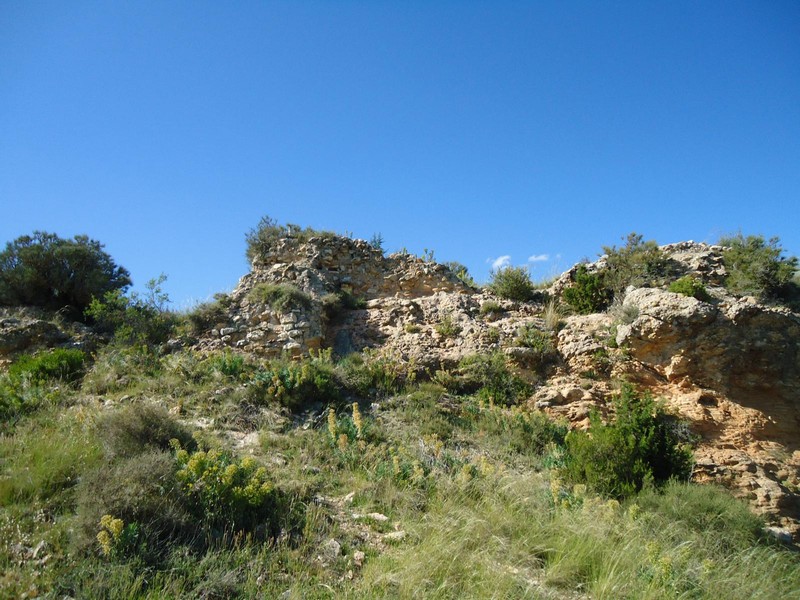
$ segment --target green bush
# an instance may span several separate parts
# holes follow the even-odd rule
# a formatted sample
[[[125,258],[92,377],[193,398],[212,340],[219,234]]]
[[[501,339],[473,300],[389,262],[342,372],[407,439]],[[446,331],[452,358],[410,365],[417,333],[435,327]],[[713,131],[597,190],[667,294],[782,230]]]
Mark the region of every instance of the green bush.
[[[530,385],[517,375],[510,369],[502,352],[495,352],[487,354],[477,354],[464,357],[459,363],[453,374],[453,385],[449,391],[465,394],[477,393],[480,397],[498,404],[512,405],[529,394],[531,390]]]
[[[340,316],[346,310],[358,310],[367,308],[367,303],[366,298],[354,295],[349,291],[344,289],[334,293],[329,293],[323,296],[320,300],[325,315],[330,319],[334,319]]]
[[[602,274],[588,272],[586,265],[579,265],[573,277],[573,285],[563,291],[563,299],[577,314],[590,314],[604,310],[609,304],[612,296],[611,292],[604,286],[604,278]]]
[[[670,284],[668,290],[671,292],[680,294],[706,302],[710,301],[711,297],[702,282],[695,278],[690,276],[684,276]]]
[[[279,534],[283,525],[299,520],[299,503],[295,504],[275,487],[265,468],[250,457],[238,460],[215,450],[189,452],[183,449],[176,443],[177,478],[188,499],[187,505],[192,515],[200,521],[206,530],[218,537],[222,534],[243,531],[273,537]]]
[[[477,285],[473,277],[469,274],[468,269],[465,265],[455,261],[451,261],[444,264],[460,281],[469,287],[475,288]]]
[[[336,369],[342,385],[349,391],[362,398],[377,396],[384,397],[398,393],[403,390],[406,384],[414,380],[415,376],[405,364],[385,356],[380,356],[366,351],[362,353],[352,353],[339,362]]]
[[[632,285],[637,287],[662,284],[669,273],[669,261],[655,241],[643,241],[643,236],[631,232],[626,239],[626,245],[620,248],[615,246],[603,247],[606,258],[606,266],[603,272],[603,285],[616,296]]]
[[[792,280],[798,268],[798,259],[794,257],[784,257],[779,238],[774,237],[767,241],[761,236],[743,236],[740,232],[738,235],[721,238],[719,244],[726,247],[723,253],[723,261],[727,271],[727,275],[724,284],[731,291],[738,294],[754,295],[764,299],[774,299],[785,298],[793,295],[795,285]]]
[[[174,542],[202,544],[205,540],[200,537],[201,529],[190,509],[180,482],[176,476],[177,464],[173,452],[151,451],[106,463],[86,472],[80,480],[77,490],[77,534],[75,540],[78,549],[100,551],[96,536],[100,530],[100,522],[105,514],[123,521],[123,525],[136,524],[140,532],[137,551],[144,559],[153,560],[167,553]]]
[[[94,298],[85,313],[98,328],[113,336],[116,342],[129,345],[158,345],[167,341],[174,330],[176,323],[175,316],[166,310],[169,299],[161,286],[167,278],[162,274],[159,278],[150,280],[147,284],[147,295],[143,298],[134,293],[127,297],[119,290],[112,290],[103,295],[102,299]]]
[[[251,302],[261,303],[270,305],[276,311],[281,312],[285,312],[294,308],[307,308],[311,306],[311,297],[295,286],[290,284],[272,284],[262,283],[257,285],[249,292],[248,297]]]
[[[530,274],[528,269],[524,267],[509,267],[499,269],[491,273],[491,280],[488,286],[493,293],[503,298],[515,301],[526,302],[533,300],[536,295],[536,291],[531,279]]]
[[[297,362],[286,359],[276,359],[271,361],[261,370],[256,373],[248,389],[249,399],[257,404],[267,402],[275,401],[292,410],[296,410],[315,402],[330,403],[338,401],[340,397],[340,385],[336,376],[329,352]]]
[[[54,380],[73,382],[79,379],[83,375],[86,360],[86,356],[83,351],[76,349],[54,349],[34,355],[24,355],[20,357],[9,367],[8,375],[12,382],[26,380],[35,384],[40,384]]]
[[[690,476],[692,467],[692,455],[682,442],[682,437],[672,418],[647,395],[639,395],[627,384],[614,400],[615,419],[607,424],[603,424],[597,411],[592,412],[589,432],[573,431],[567,436],[564,464],[561,470],[562,476],[571,483],[586,484],[599,494],[619,498],[627,497],[639,491],[648,483],[661,484],[673,478],[685,481]]]
[[[247,258],[251,263],[259,259],[263,259],[275,246],[281,238],[292,238],[303,242],[315,236],[330,237],[335,237],[334,232],[314,230],[308,227],[304,229],[295,224],[280,225],[272,218],[264,216],[255,228],[249,231],[245,237],[247,246],[246,253]]]
[[[0,430],[10,427],[22,416],[33,412],[46,405],[55,403],[66,392],[60,389],[63,383],[71,384],[83,377],[85,371],[86,355],[79,349],[54,349],[34,355],[22,355],[13,362],[5,374],[0,374]]]
[[[54,309],[69,308],[73,317],[80,318],[94,297],[101,297],[109,291],[126,289],[131,283],[128,271],[117,265],[103,249],[103,245],[85,236],[76,236],[71,240],[61,238],[54,234],[37,231],[31,236],[22,236],[7,244],[6,248],[0,255],[0,305],[31,305]]]

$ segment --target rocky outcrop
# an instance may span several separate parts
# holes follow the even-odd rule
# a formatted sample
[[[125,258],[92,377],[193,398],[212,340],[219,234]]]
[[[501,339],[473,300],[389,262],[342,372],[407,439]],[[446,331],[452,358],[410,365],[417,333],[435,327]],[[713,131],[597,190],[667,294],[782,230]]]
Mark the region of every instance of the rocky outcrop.
[[[227,320],[208,331],[200,345],[205,348],[234,347],[265,356],[276,356],[286,352],[297,356],[324,346],[336,348],[343,353],[379,345],[386,335],[382,328],[385,323],[412,323],[414,310],[424,312],[417,300],[448,296],[455,298],[476,294],[475,290],[461,281],[447,267],[403,253],[386,256],[367,242],[339,236],[319,236],[303,241],[290,237],[279,240],[270,251],[254,262],[252,271],[243,277],[230,295]],[[281,311],[254,298],[252,292],[259,284],[289,284],[308,295],[310,302]],[[358,300],[365,308],[328,311],[324,301],[337,294]],[[431,303],[423,300],[423,306]]]
[[[56,347],[75,347],[91,350],[100,340],[89,327],[79,323],[64,322],[55,315],[40,309],[29,307],[0,307],[0,360],[8,360],[18,353],[32,353],[38,350]]]
[[[564,317],[554,338],[559,358],[548,367],[545,382],[537,372],[528,379],[538,383],[528,405],[579,427],[587,426],[590,412],[595,408],[606,416],[611,409],[610,399],[619,380],[626,379],[652,392],[683,418],[697,438],[695,480],[722,483],[749,500],[775,524],[797,536],[800,531],[800,352],[800,317],[788,309],[730,295],[720,286],[726,275],[720,247],[686,242],[661,246],[668,258],[668,270],[675,278],[689,274],[705,283],[712,299],[707,303],[659,288],[628,288],[623,302],[600,314]],[[510,302],[467,286],[444,266],[401,253],[387,257],[365,242],[341,237],[320,237],[302,241],[291,238],[278,241],[228,297],[227,317],[203,335],[200,348],[234,347],[263,356],[304,353],[327,346],[342,355],[369,347],[413,364],[430,373],[469,354],[500,350],[524,372],[528,348],[517,347],[515,338],[523,325],[545,328],[543,304]],[[290,284],[307,294],[312,301],[280,311],[254,298],[252,290],[260,284]],[[362,302],[334,313],[326,309],[326,298],[343,293]],[[556,299],[572,280],[575,267],[552,284],[548,295]],[[590,273],[605,268],[605,258],[586,266]],[[489,301],[496,307],[492,312],[480,309]]]

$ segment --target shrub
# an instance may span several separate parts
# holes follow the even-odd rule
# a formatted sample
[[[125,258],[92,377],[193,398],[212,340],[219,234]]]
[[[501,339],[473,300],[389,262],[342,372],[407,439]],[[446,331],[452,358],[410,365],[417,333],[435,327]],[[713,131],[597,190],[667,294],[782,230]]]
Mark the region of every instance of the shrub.
[[[324,313],[330,319],[334,319],[341,315],[346,310],[366,309],[367,305],[366,298],[354,295],[349,291],[344,289],[334,293],[330,293],[326,294],[320,299]]]
[[[315,236],[332,237],[336,235],[332,232],[326,231],[318,231],[308,227],[304,229],[295,224],[280,225],[272,218],[264,215],[255,228],[249,231],[245,237],[247,246],[246,253],[247,259],[252,263],[259,259],[263,259],[274,247],[280,239],[290,237],[303,242]]]
[[[238,460],[215,450],[188,452],[175,443],[177,468],[176,476],[188,498],[188,509],[203,525],[206,530],[217,535],[229,532],[246,531],[258,534],[276,536],[289,517],[297,517],[297,511],[276,488],[263,467],[250,457]]]
[[[98,548],[97,537],[100,522],[104,515],[112,515],[127,524],[136,524],[140,532],[138,551],[147,558],[154,558],[164,554],[175,541],[200,542],[197,526],[189,509],[179,481],[176,477],[177,465],[172,452],[150,451],[108,463],[87,472],[81,479],[78,485],[77,515],[79,532],[76,542],[81,549]]]
[[[179,422],[162,407],[149,403],[136,403],[117,410],[105,412],[97,421],[97,432],[108,457],[130,457],[147,452],[158,451],[166,451],[170,449],[170,440],[177,439],[184,448],[194,449],[196,445],[189,430]]]
[[[285,312],[294,308],[307,308],[311,306],[311,297],[295,286],[290,284],[272,284],[262,283],[257,285],[249,292],[248,297],[251,301],[270,305],[276,311]]]
[[[668,290],[671,292],[680,294],[706,302],[710,301],[711,297],[702,282],[695,278],[690,276],[684,276],[670,284]]]
[[[723,253],[723,261],[728,274],[723,285],[735,293],[753,295],[766,299],[782,298],[791,295],[793,285],[792,280],[798,267],[798,259],[794,257],[784,257],[779,238],[774,237],[767,241],[761,236],[743,236],[741,233],[720,239],[719,244],[726,247]]]
[[[144,299],[134,292],[128,298],[119,290],[108,291],[101,299],[94,298],[85,312],[98,328],[114,336],[116,342],[129,345],[157,345],[166,342],[172,333],[176,323],[175,317],[165,309],[169,299],[161,286],[167,278],[164,274],[158,278],[150,280],[147,284],[147,294]]]
[[[536,296],[536,291],[531,279],[530,274],[528,269],[524,267],[512,267],[510,266],[491,272],[491,281],[488,287],[495,294],[506,299],[523,302],[531,301]]]
[[[530,393],[530,386],[522,379],[509,369],[505,356],[500,352],[495,352],[488,354],[477,354],[464,357],[459,363],[454,375],[455,387],[450,390],[460,393],[478,393],[481,397],[499,404],[513,404]]]
[[[563,291],[563,299],[577,314],[589,314],[602,311],[608,306],[611,296],[610,292],[603,283],[604,279],[602,275],[597,273],[590,273],[585,265],[579,265],[573,277],[574,284]]]
[[[31,236],[22,236],[7,244],[6,248],[0,255],[0,305],[31,305],[54,309],[69,307],[73,317],[80,318],[94,297],[101,297],[109,291],[126,289],[131,283],[128,271],[117,265],[103,249],[103,245],[85,236],[76,236],[71,240],[61,238],[54,234],[37,231]]]
[[[79,379],[83,375],[86,356],[80,349],[54,349],[33,356],[29,355],[20,356],[9,368],[8,375],[11,380],[19,382],[25,379],[34,384],[39,384],[54,380],[73,382]]]
[[[230,297],[226,294],[219,293],[214,295],[214,300],[210,302],[205,302],[198,305],[186,315],[190,326],[191,332],[195,335],[199,335],[208,330],[218,326],[224,325],[230,319],[227,310],[231,303]]]
[[[614,400],[615,419],[607,424],[603,424],[597,411],[592,412],[589,432],[573,431],[567,436],[564,464],[561,470],[562,476],[571,483],[586,484],[598,493],[620,499],[629,496],[640,490],[648,483],[661,484],[673,478],[685,480],[690,476],[692,467],[692,454],[681,442],[681,436],[672,418],[647,395],[640,396],[627,384]]]
[[[350,391],[361,397],[379,396],[384,397],[399,393],[407,383],[412,383],[416,376],[413,368],[389,357],[381,356],[367,352],[350,354],[337,364],[337,371],[342,384]]]
[[[294,411],[314,402],[330,403],[338,401],[340,396],[339,383],[336,377],[331,359],[330,352],[322,352],[318,356],[309,358],[299,363],[283,359],[277,359],[269,362],[265,368],[256,373],[248,389],[248,394],[251,400],[257,403],[268,401],[276,401]]]
[[[603,284],[612,294],[617,295],[624,291],[629,285],[638,286],[660,284],[668,274],[669,261],[654,240],[644,241],[641,235],[631,232],[626,239],[626,246],[619,248],[612,246],[603,248],[606,258],[606,266],[603,272]]]

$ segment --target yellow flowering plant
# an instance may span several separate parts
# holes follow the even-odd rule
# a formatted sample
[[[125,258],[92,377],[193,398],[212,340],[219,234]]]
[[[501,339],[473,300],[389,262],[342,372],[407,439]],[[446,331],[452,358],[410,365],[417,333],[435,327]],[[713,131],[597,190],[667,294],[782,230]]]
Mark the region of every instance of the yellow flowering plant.
[[[178,467],[176,475],[189,499],[192,509],[207,527],[217,530],[251,530],[260,524],[273,525],[279,502],[279,495],[265,468],[250,457],[237,460],[217,450],[199,451],[188,453],[173,439],[173,446]]]

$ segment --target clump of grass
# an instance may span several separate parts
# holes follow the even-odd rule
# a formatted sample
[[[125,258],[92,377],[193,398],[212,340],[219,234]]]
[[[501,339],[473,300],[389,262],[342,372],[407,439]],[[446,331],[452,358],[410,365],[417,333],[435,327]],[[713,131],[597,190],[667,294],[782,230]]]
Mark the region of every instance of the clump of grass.
[[[192,449],[196,447],[191,431],[181,424],[163,408],[151,403],[139,402],[102,414],[97,420],[97,433],[104,446],[107,457],[130,457],[149,451],[169,451],[171,440],[176,439],[185,447]]]
[[[230,296],[220,293],[214,295],[214,300],[209,302],[205,302],[198,305],[186,315],[191,333],[195,335],[199,335],[213,328],[222,326],[229,321],[228,309],[232,302]]]
[[[440,320],[435,326],[435,330],[444,337],[455,337],[459,335],[462,330],[461,326],[456,323],[451,313],[445,313]]]
[[[545,328],[546,330],[554,333],[557,332],[561,325],[562,312],[557,300],[555,299],[550,299],[545,306],[543,316]]]
[[[274,284],[262,283],[255,286],[248,294],[248,299],[252,302],[270,305],[274,311],[285,312],[294,308],[310,308],[312,300],[310,296],[295,286],[290,284]]]
[[[245,237],[247,247],[245,253],[250,264],[257,260],[263,260],[274,248],[281,238],[291,238],[301,242],[305,242],[314,237],[324,237],[331,238],[336,236],[335,232],[315,230],[309,227],[303,228],[294,224],[279,225],[273,218],[263,216],[257,226],[249,231]]]
[[[481,304],[480,311],[480,315],[483,316],[495,317],[505,312],[505,309],[496,301],[489,300]]]

